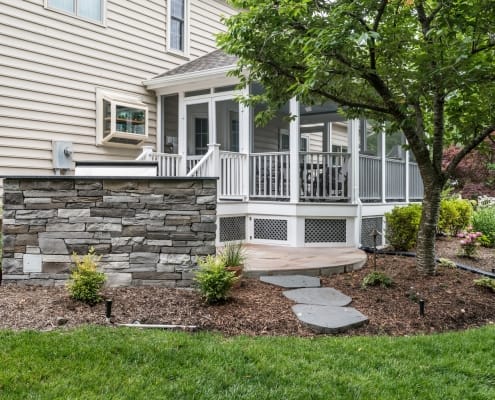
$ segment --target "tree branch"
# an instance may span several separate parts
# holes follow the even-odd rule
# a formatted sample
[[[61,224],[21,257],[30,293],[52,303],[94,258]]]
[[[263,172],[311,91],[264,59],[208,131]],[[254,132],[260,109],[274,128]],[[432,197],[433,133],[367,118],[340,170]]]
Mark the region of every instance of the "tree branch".
[[[493,125],[488,127],[482,132],[472,141],[467,145],[460,150],[452,160],[449,164],[445,170],[445,172],[448,176],[452,176],[456,168],[463,158],[468,154],[482,142],[485,138],[490,136],[493,133],[495,133],[495,125]]]
[[[377,32],[382,17],[388,4],[388,0],[382,0],[378,8],[378,11],[373,24],[372,30],[375,32]]]

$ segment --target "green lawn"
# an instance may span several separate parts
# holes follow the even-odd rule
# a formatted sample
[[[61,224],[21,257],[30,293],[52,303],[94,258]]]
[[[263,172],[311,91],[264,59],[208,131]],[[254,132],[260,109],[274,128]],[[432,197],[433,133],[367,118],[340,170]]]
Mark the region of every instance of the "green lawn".
[[[0,331],[0,399],[251,399],[464,399],[495,399],[495,328],[491,327],[450,334],[404,338],[370,337],[337,338],[323,337],[314,339],[302,338],[227,338],[210,334],[191,334],[131,329],[90,328],[45,333]]]

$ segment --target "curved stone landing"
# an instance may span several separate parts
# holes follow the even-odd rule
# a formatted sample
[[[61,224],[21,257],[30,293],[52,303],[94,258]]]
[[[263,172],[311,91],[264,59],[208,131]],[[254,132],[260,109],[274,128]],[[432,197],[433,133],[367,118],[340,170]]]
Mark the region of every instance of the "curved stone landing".
[[[267,245],[246,245],[246,260],[244,266],[244,275],[250,277],[259,277],[263,275],[290,275],[329,276],[334,274],[353,271],[362,268],[365,263],[367,258],[365,252],[354,248],[303,247],[290,247]]]

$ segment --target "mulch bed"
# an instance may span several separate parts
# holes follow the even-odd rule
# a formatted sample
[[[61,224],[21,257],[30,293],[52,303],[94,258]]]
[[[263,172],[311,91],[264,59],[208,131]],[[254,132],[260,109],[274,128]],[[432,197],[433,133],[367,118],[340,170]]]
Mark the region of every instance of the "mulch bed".
[[[439,268],[438,274],[432,277],[424,277],[416,271],[414,258],[379,255],[377,259],[377,270],[384,272],[393,279],[394,285],[390,288],[375,287],[363,289],[361,283],[364,276],[373,270],[371,261],[360,271],[321,279],[323,285],[333,287],[354,298],[351,305],[369,317],[369,324],[349,331],[344,335],[407,335],[457,330],[489,324],[495,322],[495,294],[473,285],[473,279],[479,278],[475,274],[457,269]],[[223,334],[311,336],[315,334],[298,322],[291,309],[293,303],[282,295],[282,289],[253,279],[244,279],[242,287],[233,291],[231,300],[224,305],[208,306],[203,303],[196,292],[190,290],[149,287],[105,289],[104,296],[113,299],[113,320],[117,323],[130,323],[137,321],[145,323],[196,325],[199,329],[219,332]],[[0,289],[0,328],[48,330],[62,327],[74,327],[87,324],[109,325],[105,319],[105,304],[101,303],[93,307],[71,300],[63,287],[41,287],[4,285]],[[424,317],[419,316],[419,307],[417,301],[420,297],[426,301],[426,313]],[[450,253],[448,258],[454,259],[454,255]]]

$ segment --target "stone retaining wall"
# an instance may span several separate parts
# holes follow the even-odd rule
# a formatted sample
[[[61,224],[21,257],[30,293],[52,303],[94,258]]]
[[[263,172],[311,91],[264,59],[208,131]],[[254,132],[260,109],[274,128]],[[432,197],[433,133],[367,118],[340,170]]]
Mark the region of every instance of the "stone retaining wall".
[[[4,179],[3,246],[3,280],[12,282],[49,285],[62,284],[68,276],[72,253],[86,254],[91,246],[102,256],[100,265],[108,277],[108,283],[112,286],[129,285],[157,285],[171,287],[190,286],[193,278],[192,271],[196,264],[196,257],[215,253],[216,211],[216,180],[193,178],[93,178],[71,177],[11,177]]]

